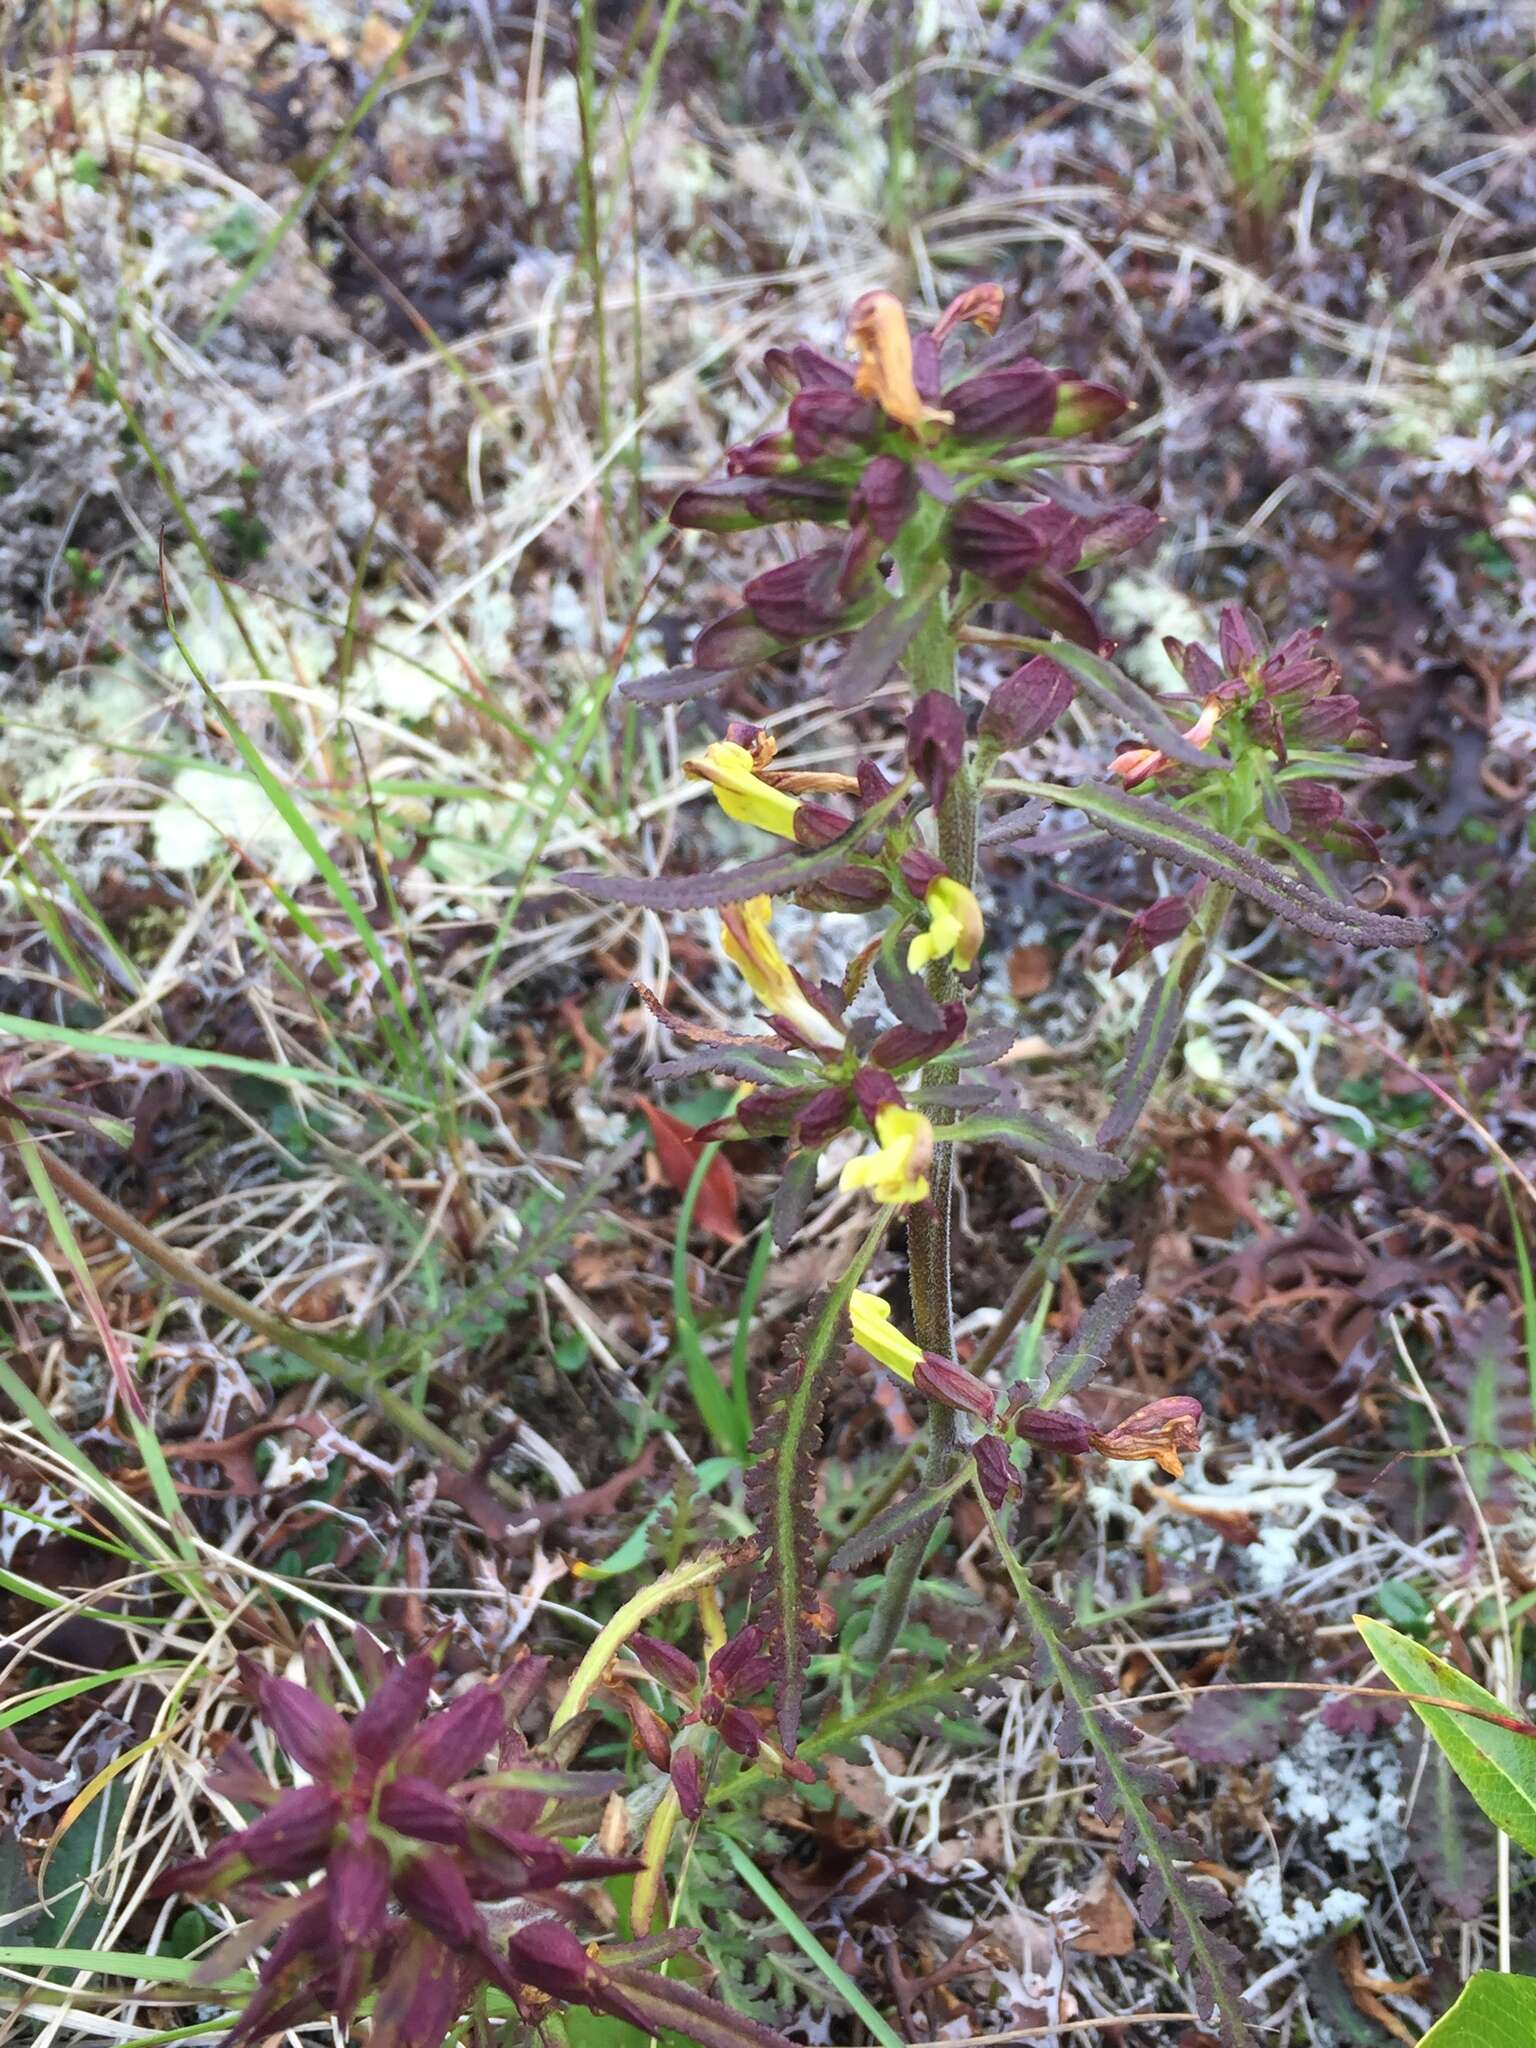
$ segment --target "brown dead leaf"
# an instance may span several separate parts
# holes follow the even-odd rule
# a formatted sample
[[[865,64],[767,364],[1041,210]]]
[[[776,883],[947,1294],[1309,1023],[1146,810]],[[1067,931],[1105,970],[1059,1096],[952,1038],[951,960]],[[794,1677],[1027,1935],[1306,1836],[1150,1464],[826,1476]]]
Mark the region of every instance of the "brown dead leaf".
[[[1007,960],[1008,977],[1011,992],[1016,999],[1027,999],[1043,992],[1050,987],[1054,978],[1054,958],[1049,948],[1039,943],[1017,946],[1009,954]]]
[[[1079,1931],[1068,1937],[1067,1945],[1075,1950],[1102,1957],[1120,1957],[1130,1953],[1136,1941],[1136,1918],[1117,1881],[1114,1859],[1106,1859],[1080,1894],[1072,1910],[1072,1917],[1081,1924]]]
[[[871,1820],[881,1820],[889,1813],[891,1798],[879,1774],[872,1766],[853,1764],[842,1758],[831,1757],[824,1768],[827,1782],[837,1794],[859,1813]]]
[[[1423,1989],[1429,1980],[1426,1974],[1403,1980],[1391,1980],[1374,1977],[1365,1970],[1359,1936],[1351,1934],[1335,1945],[1334,1956],[1342,1980],[1356,2009],[1381,2026],[1396,2040],[1412,2048],[1417,2033],[1383,2003],[1383,1996],[1412,1995]]]
[[[1199,1520],[1216,1533],[1226,1542],[1236,1547],[1246,1547],[1259,1541],[1259,1530],[1252,1516],[1241,1510],[1224,1510],[1179,1497],[1170,1489],[1152,1484],[1150,1490],[1155,1497],[1174,1512]]]

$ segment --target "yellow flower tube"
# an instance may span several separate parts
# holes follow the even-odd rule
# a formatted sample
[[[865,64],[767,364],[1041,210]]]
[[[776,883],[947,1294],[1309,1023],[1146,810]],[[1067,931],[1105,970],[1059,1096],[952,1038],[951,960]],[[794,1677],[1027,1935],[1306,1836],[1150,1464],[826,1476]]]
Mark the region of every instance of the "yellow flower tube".
[[[713,742],[701,756],[684,761],[684,773],[693,779],[709,782],[724,813],[734,820],[789,839],[795,839],[795,816],[801,800],[765,782],[757,773],[752,753],[734,741]]]
[[[934,1135],[932,1126],[924,1114],[893,1103],[878,1110],[875,1120],[878,1149],[849,1161],[842,1169],[839,1185],[842,1192],[867,1189],[880,1204],[908,1205],[926,1200],[929,1193],[927,1170],[933,1155]]]

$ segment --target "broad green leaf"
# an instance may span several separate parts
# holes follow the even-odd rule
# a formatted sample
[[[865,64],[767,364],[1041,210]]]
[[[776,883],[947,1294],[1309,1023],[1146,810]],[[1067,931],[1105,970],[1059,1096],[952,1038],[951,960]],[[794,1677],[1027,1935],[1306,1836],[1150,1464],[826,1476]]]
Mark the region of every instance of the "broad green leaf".
[[[1536,1738],[1470,1714],[1411,1701],[1415,1711],[1479,1806],[1497,1826],[1524,1848],[1536,1854]],[[1508,1715],[1508,1708],[1445,1660],[1379,1621],[1357,1615],[1354,1620],[1374,1658],[1393,1683],[1406,1693],[1426,1695],[1484,1714]]]
[[[1422,2038],[1419,2048],[1528,2048],[1536,2038],[1536,1978],[1483,1971],[1472,1976],[1453,2007]]]

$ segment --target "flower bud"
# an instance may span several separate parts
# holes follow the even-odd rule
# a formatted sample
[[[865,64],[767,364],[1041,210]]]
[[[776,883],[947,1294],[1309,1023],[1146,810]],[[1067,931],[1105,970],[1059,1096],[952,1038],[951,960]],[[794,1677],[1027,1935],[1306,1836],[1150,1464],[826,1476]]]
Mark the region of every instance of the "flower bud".
[[[722,1709],[718,1724],[718,1732],[722,1741],[737,1754],[749,1759],[755,1758],[761,1745],[762,1735],[759,1725],[751,1714],[738,1707],[727,1705]]]
[[[489,1685],[477,1685],[426,1721],[400,1754],[398,1769],[401,1775],[421,1775],[440,1785],[451,1785],[463,1778],[488,1755],[506,1726],[503,1702]]]
[[[390,1856],[383,1843],[369,1834],[365,1818],[359,1815],[350,1823],[346,1839],[333,1849],[326,1868],[331,1905],[331,1931],[336,1942],[343,1950],[373,1945],[383,1934],[390,1890]]]
[[[1069,569],[1076,563],[1086,522],[1053,503],[1040,503],[1018,512],[985,500],[966,500],[954,512],[949,527],[949,554],[956,566],[974,574],[999,591],[1008,592],[1027,582],[1036,571],[1047,568]]]
[[[1164,523],[1161,515],[1146,507],[1128,503],[1090,519],[1075,566],[1077,570],[1087,569],[1129,551],[1151,535]]]
[[[797,1115],[793,1127],[800,1144],[812,1149],[818,1149],[847,1127],[851,1119],[853,1105],[849,1090],[832,1085],[817,1092]]]
[[[764,363],[770,375],[783,388],[792,392],[798,389],[850,389],[853,383],[853,370],[806,344],[800,343],[787,350],[776,345],[765,351]]]
[[[1180,935],[1189,925],[1192,913],[1189,896],[1174,894],[1159,899],[1135,913],[1131,919],[1124,939],[1110,970],[1112,975],[1118,975],[1143,958],[1156,947]]]
[[[805,463],[827,456],[844,457],[859,454],[876,446],[884,431],[884,419],[877,405],[847,389],[824,387],[802,392],[792,400],[788,412],[789,439],[795,455]]]
[[[899,1088],[886,1072],[874,1067],[864,1067],[856,1074],[853,1084],[853,1093],[859,1109],[873,1129],[880,1110],[891,1107],[900,1107],[904,1099]]]
[[[1264,649],[1257,623],[1240,605],[1223,606],[1219,622],[1219,646],[1223,664],[1228,673],[1240,673],[1262,658]]]
[[[378,1815],[384,1826],[415,1839],[445,1846],[462,1846],[468,1825],[463,1807],[444,1789],[426,1777],[396,1775],[381,1787],[378,1796]]]
[[[785,430],[776,430],[730,449],[726,457],[727,473],[732,477],[775,478],[792,474],[798,469],[800,452],[793,436]]]
[[[1056,1410],[1045,1410],[1035,1406],[1012,1409],[1007,1418],[1008,1427],[1015,1436],[1043,1451],[1073,1456],[1082,1455],[1091,1448],[1091,1439],[1087,1424],[1079,1417]]]
[[[644,1634],[636,1634],[630,1638],[628,1648],[650,1677],[680,1698],[692,1699],[699,1687],[700,1677],[696,1664],[682,1649],[672,1643]]]
[[[935,810],[942,805],[951,783],[965,762],[966,720],[956,700],[941,691],[928,691],[918,698],[907,725],[907,757],[911,769],[927,791]]]
[[[758,1623],[747,1623],[709,1659],[708,1676],[710,1684],[721,1692],[733,1690],[742,1672],[761,1653],[766,1633]]]
[[[693,1749],[680,1746],[673,1746],[670,1775],[683,1814],[690,1822],[699,1820],[704,1810],[704,1793],[699,1755]]]
[[[843,483],[791,473],[785,468],[767,476],[754,469],[687,487],[675,498],[667,517],[677,529],[725,533],[746,531],[785,521],[800,521],[824,525],[838,525],[848,516],[849,487]]]
[[[1026,358],[1007,367],[979,373],[948,389],[944,401],[954,415],[953,436],[962,442],[983,444],[1001,444],[1051,433],[1057,409],[1057,377],[1042,364]]]
[[[924,848],[914,846],[902,854],[898,865],[901,876],[916,897],[921,899],[936,880],[948,873],[941,860]]]
[[[743,592],[750,615],[762,629],[784,642],[809,638],[847,620],[851,608],[849,596],[841,586],[846,565],[843,547],[826,547],[780,565],[748,581]],[[731,666],[709,657],[709,666]],[[703,659],[695,649],[696,662]]]
[[[1361,723],[1360,707],[1357,699],[1347,694],[1325,695],[1305,705],[1296,715],[1292,729],[1298,739],[1315,746],[1343,746],[1354,736]]]
[[[477,1946],[484,1929],[463,1874],[445,1851],[431,1850],[408,1858],[394,1874],[393,1886],[396,1897],[407,1915],[453,1949],[464,1950]]]
[[[1183,1477],[1183,1458],[1199,1450],[1199,1427],[1203,1412],[1201,1403],[1191,1396],[1171,1396],[1156,1400],[1140,1408],[1107,1432],[1090,1432],[1089,1441],[1093,1449],[1110,1458],[1123,1461],[1152,1460],[1169,1476],[1175,1479]]]
[[[418,1652],[382,1676],[351,1725],[351,1742],[358,1757],[366,1764],[377,1766],[392,1756],[420,1722],[431,1695],[431,1688],[437,1667],[435,1658],[428,1652]]]
[[[615,1694],[633,1729],[637,1742],[648,1759],[659,1771],[666,1772],[670,1769],[672,1752],[669,1732],[661,1717],[628,1687],[615,1688]]]
[[[509,1959],[516,1977],[553,1998],[567,2002],[582,2002],[597,1973],[597,1966],[573,1931],[553,1918],[535,1920],[516,1929],[507,1940]],[[401,2040],[415,2042],[416,2035],[402,2035]]]
[[[810,850],[817,851],[831,844],[848,833],[851,821],[829,806],[801,801],[794,810],[793,835],[797,843]]]
[[[1294,823],[1309,832],[1325,832],[1345,815],[1345,806],[1342,794],[1332,785],[1314,780],[1295,780],[1284,785],[1284,795]]]
[[[990,1434],[981,1438],[974,1447],[978,1478],[983,1493],[994,1511],[1001,1510],[1010,1493],[1022,1490],[1020,1476],[1012,1461],[1008,1444],[1000,1437]]]
[[[918,481],[913,468],[896,455],[876,455],[867,465],[849,503],[849,521],[864,524],[883,541],[893,541],[903,528],[915,507],[918,494]]]
[[[769,660],[783,651],[782,637],[764,628],[749,609],[743,607],[726,614],[703,629],[695,639],[690,659],[693,666],[708,670],[746,668]]]
[[[1002,681],[992,693],[980,716],[978,732],[999,751],[1025,747],[1040,737],[1061,716],[1074,700],[1077,685],[1069,671],[1049,656],[1034,657]]]
[[[322,1780],[340,1780],[349,1775],[353,1766],[353,1745],[346,1723],[338,1712],[306,1687],[262,1672],[247,1659],[241,1667],[252,1683],[261,1712],[283,1749],[313,1777]]]
[[[323,1861],[342,1810],[336,1794],[323,1784],[313,1783],[285,1793],[271,1809],[257,1818],[239,1837],[239,1849],[257,1874],[269,1881],[282,1881],[306,1875]]]
[[[924,1031],[909,1025],[899,1024],[882,1033],[870,1047],[868,1057],[872,1064],[891,1072],[923,1064],[939,1055],[963,1036],[967,1022],[966,1005],[958,1000],[943,1005],[943,1024],[934,1030]]]
[[[995,1418],[995,1395],[984,1383],[955,1363],[931,1352],[925,1352],[914,1367],[913,1384],[916,1391],[948,1407],[971,1414],[990,1424]]]
[[[1054,415],[1048,431],[1054,439],[1100,433],[1130,409],[1131,401],[1107,385],[1064,376],[1058,383]]]
[[[859,806],[861,811],[871,808],[890,794],[896,785],[888,779],[876,763],[868,758],[861,758],[856,765],[856,779],[858,784]]]

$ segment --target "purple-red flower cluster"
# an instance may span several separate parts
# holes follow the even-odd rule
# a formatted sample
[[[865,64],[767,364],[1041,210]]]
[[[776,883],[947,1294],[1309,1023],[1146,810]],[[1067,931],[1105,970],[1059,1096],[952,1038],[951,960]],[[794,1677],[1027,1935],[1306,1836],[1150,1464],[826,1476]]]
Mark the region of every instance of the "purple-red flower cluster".
[[[1027,353],[1019,330],[998,334],[1004,298],[1000,287],[984,284],[961,294],[928,331],[912,334],[900,303],[888,292],[869,292],[852,307],[847,335],[858,362],[842,363],[804,344],[768,350],[766,367],[791,398],[784,425],[728,452],[725,476],[684,490],[671,508],[675,526],[724,533],[796,520],[848,528],[846,539],[770,570],[746,585],[744,607],[703,630],[691,658],[699,671],[735,670],[833,633],[851,632],[882,608],[888,594],[878,568],[882,552],[906,532],[921,536],[923,560],[975,578],[982,593],[1014,603],[1044,626],[1097,651],[1100,629],[1070,577],[1134,545],[1159,525],[1158,515],[1132,504],[1082,514],[1043,496],[1015,505],[990,495],[1015,483],[1009,464],[1030,457],[1016,482],[1033,482],[1040,457],[1111,426],[1128,408],[1128,400],[1106,386],[1047,366]],[[968,329],[985,338],[968,346]]]
[[[286,1791],[268,1781],[241,1743],[227,1746],[214,1778],[228,1798],[260,1809],[258,1817],[203,1858],[165,1873],[158,1889],[233,1900],[253,1911],[257,1936],[272,1940],[254,1994],[229,2040],[234,2048],[329,2014],[348,2026],[365,1997],[373,1998],[370,2048],[435,2048],[488,1987],[499,1989],[530,2019],[549,1997],[629,2019],[649,2033],[652,2023],[629,1995],[622,1977],[592,1956],[567,1923],[576,1903],[560,1887],[634,1870],[634,1859],[574,1853],[545,1830],[544,1816],[574,1790],[570,1774],[546,1774],[513,1724],[542,1681],[545,1660],[530,1658],[429,1713],[437,1661],[426,1651],[397,1661],[360,1635],[360,1658],[377,1680],[364,1706],[350,1721],[310,1689],[242,1662],[242,1675],[278,1742],[308,1781]],[[623,1780],[591,1774],[580,1781],[583,1794],[611,1792]],[[265,1886],[316,1878],[295,1896],[270,1893]]]
[[[631,1723],[642,1749],[659,1770],[669,1773],[683,1815],[696,1821],[704,1811],[704,1750],[689,1729],[711,1730],[727,1748],[749,1761],[765,1759],[781,1774],[812,1783],[815,1773],[784,1753],[755,1715],[741,1703],[764,1691],[779,1667],[763,1628],[749,1622],[709,1657],[702,1671],[688,1654],[670,1642],[642,1634],[631,1637],[628,1647],[648,1676],[686,1710],[675,1731],[629,1686],[617,1681],[609,1687]]]

